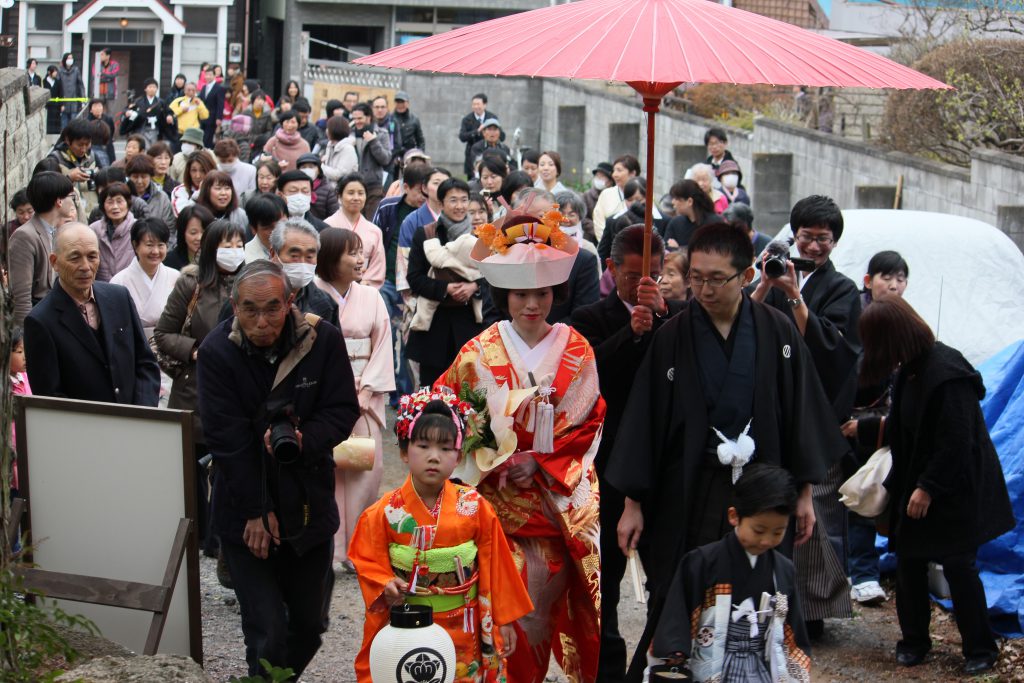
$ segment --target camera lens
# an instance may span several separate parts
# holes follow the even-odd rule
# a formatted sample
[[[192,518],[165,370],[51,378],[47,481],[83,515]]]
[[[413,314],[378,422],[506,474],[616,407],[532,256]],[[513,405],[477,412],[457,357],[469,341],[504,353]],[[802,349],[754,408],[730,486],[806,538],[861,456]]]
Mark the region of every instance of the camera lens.
[[[771,278],[778,278],[784,276],[787,270],[785,259],[780,257],[772,257],[764,261],[764,272],[766,277]]]
[[[290,464],[296,462],[300,456],[300,451],[295,429],[291,422],[285,419],[273,423],[271,427],[270,442],[274,457],[282,464]]]

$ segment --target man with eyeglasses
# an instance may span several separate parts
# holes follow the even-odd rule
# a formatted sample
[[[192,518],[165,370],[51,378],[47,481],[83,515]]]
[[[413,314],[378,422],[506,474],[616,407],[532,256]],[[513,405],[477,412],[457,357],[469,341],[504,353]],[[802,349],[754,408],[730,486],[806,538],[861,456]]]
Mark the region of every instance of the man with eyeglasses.
[[[618,626],[619,587],[626,568],[626,557],[619,548],[616,528],[624,508],[624,496],[606,481],[605,470],[637,371],[656,331],[673,315],[681,310],[683,302],[665,302],[656,283],[663,267],[664,245],[657,231],[652,234],[650,278],[642,278],[644,226],[636,223],[616,233],[610,241],[610,255],[605,264],[614,277],[615,288],[606,298],[574,310],[571,318],[573,328],[584,335],[593,348],[597,364],[601,395],[605,398],[607,407],[602,437],[595,461],[601,492],[600,516],[601,578],[601,644],[598,679],[604,683],[619,683],[625,679],[626,647]]]
[[[352,369],[338,328],[295,307],[291,280],[279,264],[262,258],[244,267],[234,280],[230,298],[235,315],[219,324],[205,339],[198,352],[198,408],[204,424],[211,426],[206,440],[218,471],[214,483],[213,521],[239,602],[249,676],[257,676],[264,658],[273,666],[291,668],[298,679],[319,648],[328,620],[333,579],[333,537],[340,523],[335,498],[333,447],[347,438],[359,414]],[[291,437],[290,448],[280,438],[283,433]]]
[[[778,465],[788,470],[800,485],[794,528],[781,548],[784,553],[810,539],[816,522],[810,488],[848,448],[827,403],[809,353],[797,329],[775,309],[750,299],[743,290],[755,275],[753,245],[744,229],[719,222],[697,228],[689,242],[689,281],[694,298],[654,334],[629,396],[605,472],[609,484],[627,497],[617,531],[621,553],[643,547],[651,596],[647,625],[625,680],[639,683],[647,662],[647,652],[678,562],[688,550],[719,540],[732,530],[727,518],[734,482],[745,464],[754,461]]]
[[[800,256],[814,262],[815,271],[800,277],[790,261],[786,274],[778,278],[762,277],[750,297],[778,309],[793,321],[807,345],[825,392],[835,412],[834,422],[840,425],[850,419],[857,388],[857,366],[861,348],[857,327],[861,310],[860,292],[854,282],[836,270],[829,257],[843,233],[843,215],[834,201],[826,196],[814,195],[798,201],[791,211],[790,224]],[[820,484],[814,487],[814,502],[820,523],[819,532],[827,542],[810,544],[796,553],[795,561],[805,617],[812,638],[820,637],[824,627],[823,618],[853,617],[845,569],[846,551],[846,509],[838,500],[837,489],[850,474],[837,465]]]

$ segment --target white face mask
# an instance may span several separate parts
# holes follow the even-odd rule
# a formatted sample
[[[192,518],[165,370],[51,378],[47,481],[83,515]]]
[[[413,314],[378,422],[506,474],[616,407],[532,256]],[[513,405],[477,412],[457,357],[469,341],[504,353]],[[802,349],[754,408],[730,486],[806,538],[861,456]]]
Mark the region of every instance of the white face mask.
[[[730,173],[721,176],[719,180],[723,186],[729,189],[735,189],[738,185],[739,179],[739,175]]]
[[[592,187],[600,191],[607,187],[607,181],[602,177],[594,176],[592,183]]]
[[[73,66],[75,60],[72,58],[68,58],[66,65],[69,68]]]
[[[299,169],[304,173],[314,182],[318,177],[319,169],[315,167],[304,167],[306,168]]]
[[[187,142],[181,144],[181,152],[187,156],[187,155],[191,154],[197,150],[196,145]]]
[[[312,264],[301,262],[295,263],[282,263],[282,268],[289,280],[290,285],[294,289],[299,289],[303,288],[312,282],[315,272],[316,264]]]
[[[237,168],[237,162],[232,162],[228,163],[218,163],[218,168],[222,171],[227,173],[231,172]]]
[[[302,216],[309,211],[311,203],[311,199],[310,195],[298,193],[286,197],[289,214],[291,216]]]
[[[217,265],[228,272],[234,272],[241,266],[245,259],[244,248],[232,248],[218,247],[216,259]]]

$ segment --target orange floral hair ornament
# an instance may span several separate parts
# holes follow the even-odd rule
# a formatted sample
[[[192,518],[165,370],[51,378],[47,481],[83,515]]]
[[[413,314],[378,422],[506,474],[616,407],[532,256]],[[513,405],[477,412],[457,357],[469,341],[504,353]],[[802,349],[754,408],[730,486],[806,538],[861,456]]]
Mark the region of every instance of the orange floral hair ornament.
[[[474,232],[478,238],[470,257],[477,262],[480,272],[492,286],[507,289],[532,289],[557,285],[567,280],[579,249],[578,243],[561,230],[563,216],[556,205],[539,219],[520,209],[510,211],[499,221],[482,225]]]

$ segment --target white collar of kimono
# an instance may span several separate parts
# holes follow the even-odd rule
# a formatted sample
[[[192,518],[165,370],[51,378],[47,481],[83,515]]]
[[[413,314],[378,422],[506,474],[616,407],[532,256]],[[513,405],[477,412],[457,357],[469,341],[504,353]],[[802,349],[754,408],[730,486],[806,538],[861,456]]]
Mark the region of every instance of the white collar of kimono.
[[[499,330],[506,345],[506,350],[514,364],[530,372],[536,372],[554,345],[567,333],[568,327],[562,323],[556,323],[544,338],[531,349],[515,330],[510,321],[504,320],[499,322]]]
[[[156,277],[159,273],[159,267],[152,277],[144,271],[137,257],[129,264],[128,268],[132,269],[134,275],[136,275],[138,279],[145,283],[149,290],[152,291],[156,282]]]
[[[801,273],[800,281],[799,284],[799,288],[801,292],[806,284],[817,271],[816,270],[806,274]]]

